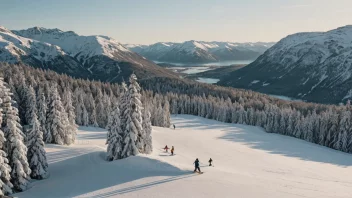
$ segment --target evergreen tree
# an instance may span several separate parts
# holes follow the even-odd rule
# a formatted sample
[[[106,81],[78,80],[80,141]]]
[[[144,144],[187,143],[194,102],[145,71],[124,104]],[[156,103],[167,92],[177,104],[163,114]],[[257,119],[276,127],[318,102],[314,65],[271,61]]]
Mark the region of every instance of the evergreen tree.
[[[97,122],[99,126],[99,127],[104,128],[106,127],[106,114],[104,105],[108,105],[106,104],[104,104],[103,95],[99,89],[96,99],[96,108]]]
[[[32,119],[34,119],[33,116],[34,115],[36,114],[36,99],[35,92],[32,86],[29,86],[25,88],[25,93],[26,97],[23,99],[25,107],[25,122],[23,122],[27,125],[31,124],[33,122]]]
[[[8,156],[4,150],[4,145],[6,140],[3,132],[0,128],[0,195],[7,195],[12,193],[13,184],[10,181],[11,177],[10,172],[11,172],[11,168],[9,164]],[[2,98],[6,95],[2,95],[4,94],[4,89],[6,89],[2,78],[0,78],[0,98]],[[0,99],[0,126],[2,126],[2,121],[3,116],[1,107],[3,106],[2,99]]]
[[[128,95],[128,100],[129,102],[127,108],[127,123],[124,135],[124,148],[121,154],[122,158],[128,157],[132,155],[136,155],[140,152],[144,152],[144,140],[142,139],[143,135],[142,122],[142,114],[141,116],[142,105],[140,99],[141,98],[140,93],[140,88],[137,82],[137,78],[133,73],[130,77],[130,83]]]
[[[27,148],[24,143],[24,135],[22,131],[22,128],[19,122],[18,111],[14,106],[12,106],[11,94],[10,90],[4,87],[1,91],[2,91],[2,95],[3,105],[2,107],[4,115],[3,125],[3,129],[5,136],[6,141],[4,147],[5,152],[8,154],[9,164],[11,168],[11,181],[16,191],[23,191],[27,189],[29,183],[31,170],[30,170],[27,158]]]
[[[64,97],[67,98],[63,101],[65,101],[64,106],[65,109],[67,114],[68,122],[66,126],[66,131],[65,140],[66,144],[70,145],[71,144],[75,142],[77,131],[77,126],[75,122],[75,117],[76,117],[75,113],[75,109],[73,106],[72,98],[72,94],[70,90],[68,88],[64,93]]]
[[[86,106],[82,106],[82,116],[81,121],[82,119],[82,125],[85,126],[89,126],[89,117],[88,112],[85,107]]]
[[[43,179],[47,177],[48,175],[48,165],[46,156],[46,152],[44,149],[43,133],[40,129],[40,125],[38,120],[36,114],[33,114],[32,117],[31,129],[28,133],[27,138],[27,145],[28,149],[27,156],[30,168],[31,168],[31,178],[36,179]]]
[[[127,86],[125,82],[122,82],[121,88],[121,92],[122,96],[119,105],[120,112],[121,126],[121,130],[124,132],[126,130],[127,120],[129,96]]]
[[[116,160],[121,158],[122,144],[122,138],[121,134],[122,134],[121,128],[120,117],[120,112],[118,106],[116,106],[112,113],[111,119],[109,125],[107,141],[108,146],[107,149],[107,160],[109,161]]]
[[[66,113],[61,101],[61,99],[58,93],[56,86],[52,86],[50,92],[50,102],[48,106],[47,121],[48,136],[46,140],[47,143],[53,143],[61,145],[67,144],[70,142],[66,142],[67,131],[66,129],[68,122],[67,114]]]
[[[151,136],[152,130],[152,126],[151,121],[150,119],[151,115],[149,111],[150,110],[145,109],[143,115],[143,128],[145,132],[144,149],[144,153],[148,154],[152,153],[153,148],[152,143],[152,134]]]
[[[48,133],[46,129],[46,122],[47,106],[45,94],[40,91],[38,92],[37,103],[37,110],[38,120],[40,124],[40,131],[44,132],[43,133],[43,140],[47,139]]]

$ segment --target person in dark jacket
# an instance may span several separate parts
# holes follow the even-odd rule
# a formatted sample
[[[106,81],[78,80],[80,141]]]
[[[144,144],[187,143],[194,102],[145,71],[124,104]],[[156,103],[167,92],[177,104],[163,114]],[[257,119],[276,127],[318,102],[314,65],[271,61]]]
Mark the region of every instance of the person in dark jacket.
[[[173,127],[175,131],[175,124],[173,124]]]
[[[197,172],[197,169],[200,174],[201,172],[199,165],[199,161],[198,158],[197,158],[194,163],[195,167],[194,173],[195,172]]]
[[[174,155],[174,146],[172,146],[171,151],[171,155]]]
[[[214,161],[210,158],[211,159],[207,162],[209,162],[209,166],[212,166],[212,161]]]

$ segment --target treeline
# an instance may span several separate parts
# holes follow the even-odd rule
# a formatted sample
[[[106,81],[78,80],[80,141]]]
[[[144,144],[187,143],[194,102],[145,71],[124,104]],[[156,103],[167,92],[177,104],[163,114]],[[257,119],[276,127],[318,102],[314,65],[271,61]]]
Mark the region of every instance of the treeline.
[[[56,87],[62,103],[65,107],[72,100],[73,110],[75,117],[76,124],[83,126],[97,126],[102,128],[106,128],[108,124],[110,115],[115,106],[119,104],[119,102],[125,91],[122,85],[80,79],[75,79],[69,76],[63,74],[59,74],[50,70],[45,70],[33,68],[22,64],[11,65],[6,63],[0,63],[0,70],[13,93],[13,97],[19,110],[19,115],[22,125],[26,125],[25,114],[25,106],[27,97],[24,91],[26,87],[32,86],[37,97],[43,95],[47,98],[50,94],[50,87]],[[163,122],[164,117],[169,117],[169,112],[164,110],[164,106],[168,104],[168,99],[161,94],[155,94],[152,92],[146,92],[142,91],[141,99],[144,107],[148,109],[151,113],[151,120],[153,126],[169,127],[170,121]]]
[[[349,102],[345,105],[340,106],[281,100],[262,94],[251,91],[190,82],[186,83],[182,80],[151,79],[142,83],[145,87],[158,93],[166,95],[170,102],[171,113],[176,114],[189,114],[228,123],[236,123],[263,127],[268,133],[276,133],[294,137],[341,151],[352,153],[352,117],[351,112],[352,108]]]

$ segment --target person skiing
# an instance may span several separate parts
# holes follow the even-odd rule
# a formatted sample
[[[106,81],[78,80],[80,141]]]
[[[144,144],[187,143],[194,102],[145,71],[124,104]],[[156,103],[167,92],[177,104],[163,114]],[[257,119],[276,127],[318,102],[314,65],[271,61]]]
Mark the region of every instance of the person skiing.
[[[175,124],[173,124],[173,127],[175,131]]]
[[[210,158],[211,159],[207,162],[209,162],[209,166],[212,166],[212,161],[214,161]]]
[[[164,149],[167,153],[168,152],[168,148],[169,149],[167,145],[164,147]]]
[[[174,146],[172,146],[171,151],[171,155],[174,155]]]
[[[198,158],[197,158],[194,163],[195,167],[194,173],[195,172],[197,172],[197,169],[200,174],[201,172],[199,165],[199,161]]]

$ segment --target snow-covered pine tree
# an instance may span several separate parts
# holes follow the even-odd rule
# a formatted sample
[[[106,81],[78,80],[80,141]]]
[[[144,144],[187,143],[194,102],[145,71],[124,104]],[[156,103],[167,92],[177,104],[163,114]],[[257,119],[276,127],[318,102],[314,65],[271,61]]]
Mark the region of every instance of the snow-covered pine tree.
[[[4,145],[6,140],[3,132],[0,128],[0,195],[7,195],[12,193],[13,184],[10,181],[11,177],[10,172],[11,172],[11,168],[9,165],[9,161],[7,157],[8,157],[5,151],[4,150]],[[2,79],[0,79],[0,97],[3,97],[3,93],[4,83]],[[2,109],[0,108],[0,126],[2,126],[2,117],[3,119]],[[2,99],[0,99],[0,107],[3,107],[2,106]]]
[[[7,195],[12,193],[13,184],[10,182],[11,178],[10,171],[11,173],[11,168],[8,163],[9,163],[9,160],[7,159],[7,155],[5,151],[3,150],[3,146],[6,140],[4,136],[4,133],[0,130],[0,172],[0,196],[3,195]]]
[[[119,103],[120,114],[121,128],[121,129],[124,133],[126,128],[127,123],[127,119],[129,99],[129,95],[126,83],[124,82],[123,81],[121,85],[121,89],[120,94],[121,92],[122,96]]]
[[[112,111],[111,115],[111,119],[109,125],[107,141],[108,146],[107,149],[107,160],[109,161],[116,160],[121,158],[122,144],[122,138],[121,134],[122,134],[121,128],[120,117],[120,112],[118,107],[117,105],[113,111]]]
[[[47,178],[48,174],[48,165],[46,156],[46,152],[44,149],[43,133],[41,130],[40,124],[37,118],[37,115],[34,113],[32,116],[32,123],[30,124],[31,128],[27,134],[27,142],[26,142],[28,149],[27,156],[30,168],[31,168],[31,175],[30,173],[31,178],[36,179],[42,179]]]
[[[105,125],[106,119],[106,114],[104,106],[106,104],[102,103],[104,102],[103,97],[103,95],[99,89],[98,94],[96,98],[96,108],[97,122],[99,126],[99,127],[104,128],[106,127],[106,123]]]
[[[40,124],[40,129],[43,133],[43,140],[45,140],[47,136],[46,124],[46,120],[47,108],[46,98],[43,92],[42,92],[40,88],[38,91],[37,104],[37,114],[38,120]]]
[[[85,126],[89,126],[89,115],[87,110],[83,104],[82,109],[83,107],[82,112],[82,119],[81,117],[82,121],[82,125]]]
[[[163,111],[163,127],[169,128],[171,123],[170,114],[170,106],[168,100],[166,99],[164,104]]]
[[[104,118],[105,122],[104,123],[104,128],[108,129],[107,128],[108,122],[111,120],[109,119],[113,119],[109,116],[111,115],[110,113],[112,112],[111,101],[109,96],[105,93],[104,92],[103,100],[105,105],[104,106],[104,113],[105,111]]]
[[[28,125],[32,123],[33,115],[37,114],[36,113],[36,97],[35,92],[32,86],[27,86],[25,89],[25,98],[23,99],[25,108],[25,124]]]
[[[50,101],[48,107],[47,118],[47,122],[48,136],[45,142],[49,143],[53,143],[61,145],[66,144],[65,140],[66,134],[66,125],[68,121],[67,115],[61,101],[61,99],[59,95],[57,90],[57,86],[55,84],[51,87],[50,92]]]
[[[134,73],[130,77],[130,83],[129,87],[128,98],[127,115],[127,123],[126,128],[124,134],[124,147],[121,155],[123,159],[132,155],[136,155],[140,152],[144,152],[144,141],[142,138],[144,132],[142,128],[142,114],[141,116],[142,105],[140,99],[141,98],[139,85],[137,82],[137,78]]]
[[[178,114],[178,110],[177,101],[176,99],[173,99],[171,105],[172,113],[174,114]]]
[[[29,183],[31,170],[30,170],[27,158],[27,148],[24,143],[24,136],[21,125],[19,124],[18,109],[12,106],[11,92],[6,86],[2,86],[1,93],[1,98],[3,102],[2,108],[4,116],[2,127],[5,137],[8,141],[5,142],[4,147],[4,151],[7,153],[10,167],[11,167],[11,181],[16,191],[23,191],[27,189]]]
[[[156,126],[165,127],[164,124],[164,111],[162,107],[161,102],[159,102],[157,106],[154,107],[158,107],[157,108],[154,121],[153,125]]]
[[[96,110],[94,99],[92,94],[90,93],[87,100],[88,105],[90,110],[89,119],[89,125],[91,125],[95,127],[98,127],[97,119]]]
[[[77,127],[78,127],[75,122],[75,108],[73,107],[72,94],[70,90],[68,89],[66,89],[64,93],[65,100],[64,107],[66,111],[68,120],[68,124],[66,125],[66,129],[65,144],[67,144],[69,145],[75,142],[77,131]]]
[[[148,109],[144,109],[143,116],[143,128],[145,132],[144,149],[144,153],[149,154],[153,151],[152,141],[152,137],[151,132],[152,134],[152,129],[151,118],[150,120],[151,115]]]

